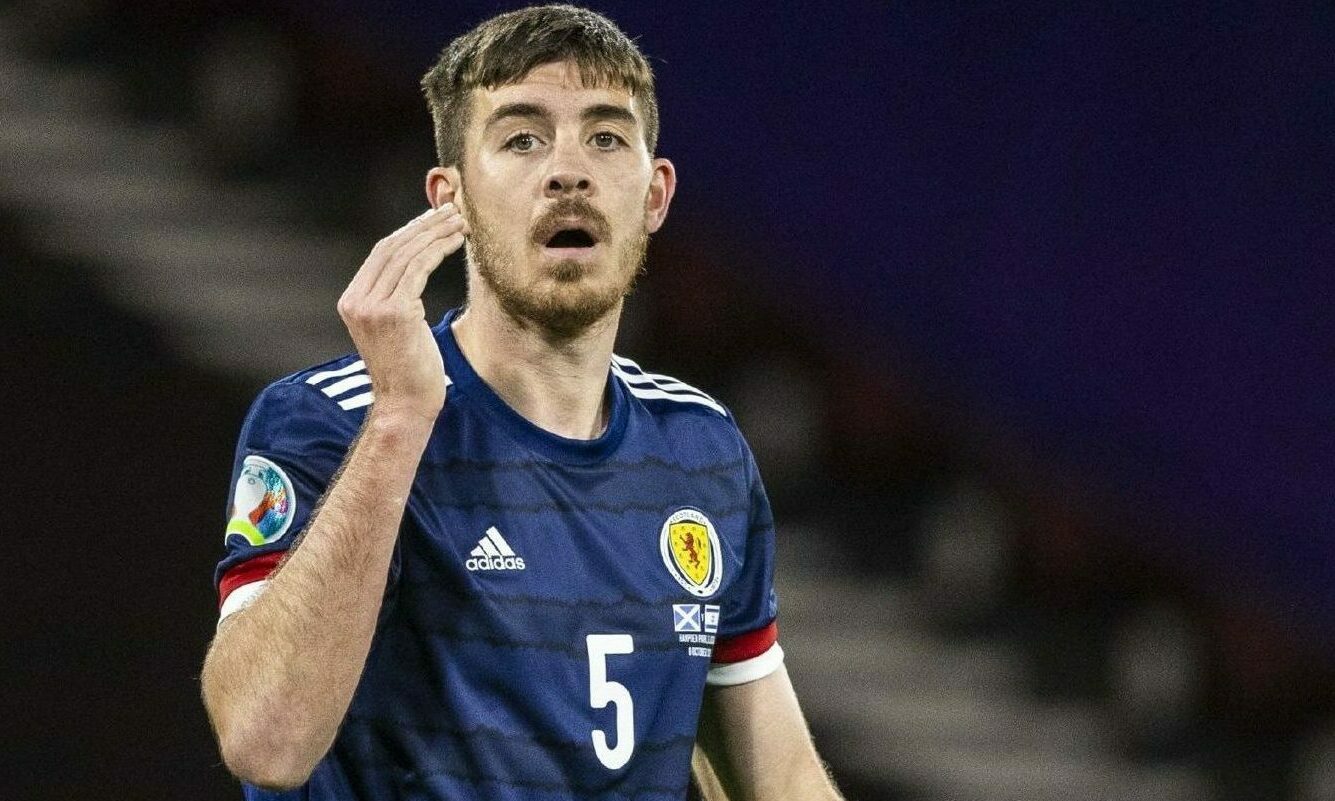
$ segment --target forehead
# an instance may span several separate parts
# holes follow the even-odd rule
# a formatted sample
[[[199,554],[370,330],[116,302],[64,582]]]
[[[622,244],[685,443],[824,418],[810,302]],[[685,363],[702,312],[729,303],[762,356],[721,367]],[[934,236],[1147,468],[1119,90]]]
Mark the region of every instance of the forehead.
[[[626,90],[612,86],[585,86],[575,61],[561,61],[537,66],[518,81],[491,89],[480,87],[472,92],[471,126],[478,126],[499,106],[512,103],[529,103],[544,106],[555,115],[578,112],[591,105],[612,104],[629,108],[638,120],[642,119],[636,98]]]

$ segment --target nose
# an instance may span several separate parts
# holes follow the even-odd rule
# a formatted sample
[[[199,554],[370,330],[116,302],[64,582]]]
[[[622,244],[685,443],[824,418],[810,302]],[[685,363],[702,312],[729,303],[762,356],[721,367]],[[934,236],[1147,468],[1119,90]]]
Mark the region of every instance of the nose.
[[[546,179],[545,194],[552,198],[568,196],[577,194],[587,196],[592,194],[592,181],[590,176],[582,171],[569,169],[552,172]]]
[[[544,194],[549,198],[569,197],[575,195],[587,197],[592,195],[594,191],[593,178],[577,146],[573,148],[557,146],[554,150],[554,157],[550,163],[550,172],[545,179]]]

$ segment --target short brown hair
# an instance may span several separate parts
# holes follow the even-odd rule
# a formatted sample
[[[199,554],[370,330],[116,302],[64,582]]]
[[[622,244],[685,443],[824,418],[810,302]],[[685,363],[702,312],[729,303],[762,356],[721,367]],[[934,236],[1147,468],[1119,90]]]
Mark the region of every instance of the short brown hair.
[[[520,80],[535,67],[557,61],[574,60],[586,86],[609,86],[624,90],[637,98],[643,117],[645,143],[650,154],[654,154],[658,132],[658,112],[651,67],[636,45],[612,21],[594,11],[567,5],[550,5],[525,8],[492,17],[452,41],[442,52],[437,64],[426,73],[421,82],[433,120],[438,159],[441,166],[453,166],[462,162],[465,132],[469,122],[469,103],[473,88],[491,89]]]

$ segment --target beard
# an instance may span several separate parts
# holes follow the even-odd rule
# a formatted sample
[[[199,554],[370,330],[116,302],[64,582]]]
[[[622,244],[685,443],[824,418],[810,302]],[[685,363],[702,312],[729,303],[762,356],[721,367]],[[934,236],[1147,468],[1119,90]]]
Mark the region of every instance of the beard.
[[[513,319],[529,322],[558,336],[568,337],[582,332],[611,313],[633,289],[636,278],[643,273],[649,235],[641,229],[612,252],[612,280],[589,280],[588,275],[595,267],[572,259],[559,261],[543,268],[544,273],[527,282],[523,279],[520,261],[531,239],[515,247],[502,241],[469,204],[463,204],[463,213],[471,230],[467,250],[468,261],[477,268],[478,275],[497,298],[502,310]],[[559,201],[532,228],[540,231],[549,219],[575,215],[591,221],[605,234],[611,230],[604,216],[584,199]]]

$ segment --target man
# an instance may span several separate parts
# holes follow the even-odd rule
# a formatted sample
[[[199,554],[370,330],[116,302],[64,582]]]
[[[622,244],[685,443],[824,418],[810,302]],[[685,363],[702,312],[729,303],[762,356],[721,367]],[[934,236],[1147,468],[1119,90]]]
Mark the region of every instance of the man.
[[[431,210],[376,244],[337,306],[358,353],[275,382],[257,398],[240,435],[225,555],[217,570],[222,618],[204,666],[201,689],[226,763],[253,799],[683,799],[698,731],[698,768],[711,791],[739,799],[837,799],[800,714],[776,641],[772,519],[753,459],[729,412],[707,394],[611,354],[623,301],[641,267],[648,237],[663,224],[675,189],[674,167],[653,154],[658,126],[651,71],[637,48],[609,20],[586,10],[553,5],[499,15],[451,43],[422,82],[434,117],[440,163],[425,178]],[[432,270],[467,243],[468,304],[429,327],[420,296]]]

